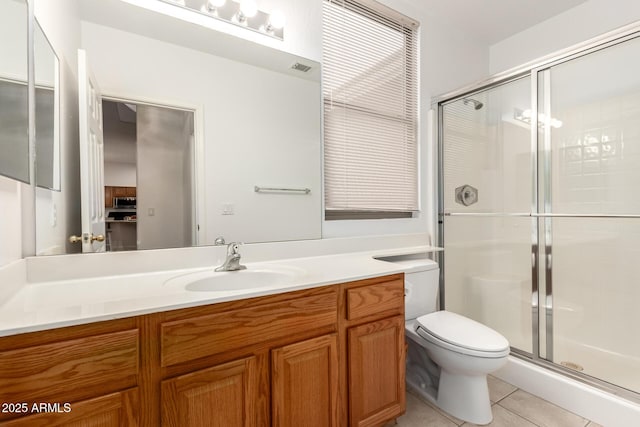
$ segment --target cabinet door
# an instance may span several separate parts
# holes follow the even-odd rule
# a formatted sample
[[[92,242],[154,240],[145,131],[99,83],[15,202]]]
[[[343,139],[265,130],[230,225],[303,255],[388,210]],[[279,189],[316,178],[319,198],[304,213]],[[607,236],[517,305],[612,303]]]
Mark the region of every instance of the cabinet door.
[[[126,197],[136,197],[136,187],[126,187],[125,191]]]
[[[0,423],[1,427],[55,427],[59,426],[70,427],[133,427],[138,426],[138,388],[128,390],[107,395],[80,402],[71,403],[66,406],[61,401],[58,407],[41,407],[37,405],[34,409],[43,411],[41,413]],[[31,413],[36,412],[31,409]]]
[[[379,425],[400,415],[405,412],[405,363],[404,340],[404,319],[402,315],[389,318],[361,325],[348,329],[348,357],[350,425],[359,427]]]
[[[256,357],[242,359],[177,377],[162,382],[162,425],[166,427],[251,427],[256,426],[256,413],[254,404],[258,397],[257,386]]]
[[[272,351],[272,414],[273,426],[282,427],[338,427],[338,359],[336,334],[332,334],[289,345]]]
[[[113,200],[112,187],[110,186],[105,186],[105,207],[108,208],[112,208],[113,206]]]

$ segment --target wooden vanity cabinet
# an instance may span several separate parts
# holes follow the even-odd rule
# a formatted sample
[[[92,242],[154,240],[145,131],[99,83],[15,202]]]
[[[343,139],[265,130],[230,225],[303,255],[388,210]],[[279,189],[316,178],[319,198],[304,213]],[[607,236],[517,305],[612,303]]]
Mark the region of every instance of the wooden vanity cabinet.
[[[344,300],[341,327],[342,337],[346,353],[343,357],[347,365],[343,375],[347,390],[343,392],[348,396],[348,425],[354,427],[379,426],[403,414],[406,410],[405,389],[404,295],[404,275],[396,275],[344,284]]]
[[[332,414],[337,414],[337,382],[328,389],[332,371],[337,380],[338,362],[336,347],[338,288],[331,286],[159,314],[160,362],[163,377],[161,394],[163,426],[235,426],[306,425],[297,423],[301,416],[313,424],[310,417],[316,413],[318,405],[332,408]],[[291,392],[295,393],[295,407],[284,400],[291,398]],[[303,396],[314,394],[314,399],[307,400]],[[203,425],[203,419],[211,420]],[[323,423],[323,427],[332,425]]]
[[[140,372],[139,330],[133,318],[5,337],[0,339],[0,402],[3,406],[0,412],[0,426],[121,426],[138,426],[138,383]]]
[[[137,387],[123,391],[109,394],[84,401],[70,403],[71,410],[67,413],[47,412],[25,416],[14,420],[0,422],[0,426],[11,427],[106,427],[138,426],[139,396]]]
[[[0,414],[0,426],[100,426],[189,427],[193,426],[248,427],[329,427],[381,425],[404,412],[404,335],[403,278],[402,274],[336,285],[158,313],[116,320],[0,338],[0,402],[29,402],[70,403],[71,413]]]

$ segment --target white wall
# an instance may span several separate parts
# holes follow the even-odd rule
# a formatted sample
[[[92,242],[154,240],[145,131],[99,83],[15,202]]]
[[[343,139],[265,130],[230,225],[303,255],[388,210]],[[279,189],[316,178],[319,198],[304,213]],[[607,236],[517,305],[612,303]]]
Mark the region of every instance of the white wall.
[[[26,1],[15,1],[11,0],[2,2],[0,18],[0,36],[4,42],[0,44],[0,58],[2,58],[2,62],[0,66],[0,76],[18,80],[23,82],[27,80],[27,38],[28,33],[27,28],[28,21],[27,16],[27,6]]]
[[[0,266],[5,265],[22,257],[21,229],[22,220],[21,213],[21,187],[29,189],[29,187],[11,179],[0,176]]]
[[[492,74],[512,68],[599,35],[640,19],[640,3],[636,0],[590,0],[582,4],[491,46],[490,51],[490,70]]]
[[[136,163],[105,162],[104,177],[104,186],[131,187],[136,187],[137,183],[137,178]]]
[[[122,121],[119,115],[117,103],[109,101],[103,101],[103,114],[104,122],[103,126],[104,146],[104,186],[111,186],[135,187],[137,182],[136,163],[137,159],[136,138],[136,123],[126,121]],[[135,117],[133,112],[131,112],[132,117]]]
[[[79,17],[77,13],[77,0],[61,0],[54,2],[46,0],[36,0],[35,5],[35,15],[53,47],[60,62],[60,89],[61,93],[60,116],[61,192],[38,189],[36,196],[36,234],[37,238],[36,253],[62,253],[79,252],[80,246],[73,246],[67,242],[68,235],[80,233],[80,187],[78,132],[77,56],[77,51],[80,41]]]
[[[138,161],[137,165],[138,175],[137,200],[137,248],[142,249],[151,249],[190,246],[191,233],[185,233],[185,217],[191,215],[191,206],[185,206],[185,170],[185,156],[188,152],[189,138],[185,131],[185,122],[189,121],[190,114],[182,111],[139,105],[137,109],[137,145]]]

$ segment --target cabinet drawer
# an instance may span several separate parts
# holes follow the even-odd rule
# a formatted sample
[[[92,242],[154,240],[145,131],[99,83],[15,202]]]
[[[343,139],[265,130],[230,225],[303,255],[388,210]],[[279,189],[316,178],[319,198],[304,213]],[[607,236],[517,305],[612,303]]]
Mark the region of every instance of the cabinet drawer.
[[[25,402],[52,399],[57,402],[63,397],[67,400],[84,398],[137,385],[139,353],[139,334],[137,329],[118,332],[102,334],[89,337],[63,341],[0,352],[0,402]]]
[[[347,289],[347,319],[352,320],[362,318],[382,312],[394,311],[402,314],[404,305],[404,280],[400,278],[380,283]]]
[[[306,333],[315,329],[333,325],[337,328],[337,295],[335,290],[323,294],[305,297],[243,309],[239,309],[186,319],[162,323],[161,328],[161,365],[165,367],[289,336]]]

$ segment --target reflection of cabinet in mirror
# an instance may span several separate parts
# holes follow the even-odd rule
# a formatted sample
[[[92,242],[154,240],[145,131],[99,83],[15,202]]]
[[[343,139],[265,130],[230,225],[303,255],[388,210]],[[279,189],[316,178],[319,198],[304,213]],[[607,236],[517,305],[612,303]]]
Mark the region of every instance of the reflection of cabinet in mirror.
[[[114,208],[114,198],[136,198],[137,193],[135,185],[134,187],[111,186],[105,185],[105,208]],[[104,168],[108,167],[106,164]]]
[[[137,231],[136,227],[137,223],[136,187],[105,186],[104,189],[105,194],[106,250],[110,251],[137,250]],[[105,161],[105,173],[109,165]]]

